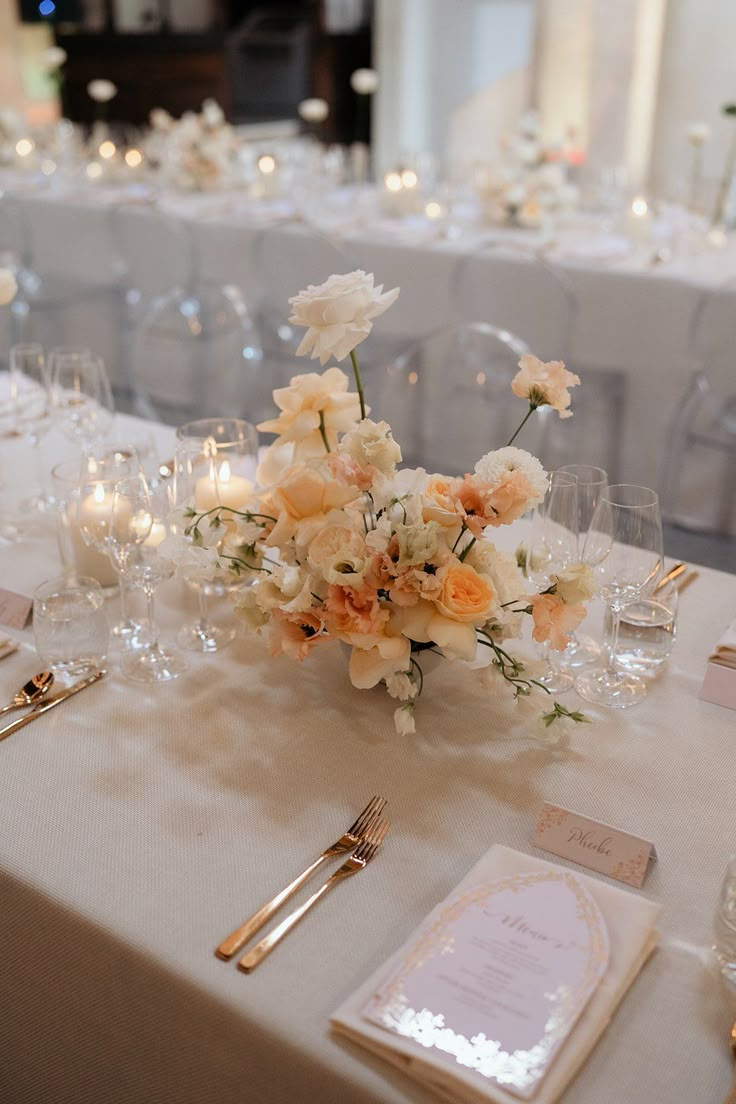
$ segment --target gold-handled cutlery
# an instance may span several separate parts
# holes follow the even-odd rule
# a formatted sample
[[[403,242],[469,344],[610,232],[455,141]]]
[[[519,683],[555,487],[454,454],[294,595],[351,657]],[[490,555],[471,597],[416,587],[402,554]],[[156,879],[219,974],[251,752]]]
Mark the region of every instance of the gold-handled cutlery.
[[[325,881],[306,902],[291,913],[239,960],[237,967],[247,973],[256,968],[259,964],[293,928],[316,903],[323,896],[334,886],[349,877],[363,870],[375,855],[388,832],[389,822],[382,819],[376,823],[346,862]]]
[[[654,589],[655,593],[666,586],[687,571],[687,566],[683,563],[678,563],[667,571],[657,583]]]
[[[16,709],[34,705],[47,695],[54,682],[54,676],[52,672],[44,671],[34,676],[18,690],[10,702],[0,708],[0,716],[8,712]]]
[[[354,850],[377,822],[386,804],[386,800],[379,796],[374,796],[348,830],[290,883],[276,895],[267,902],[217,946],[215,953],[218,958],[227,961],[243,947],[270,919],[275,913],[325,861],[331,858]]]
[[[50,710],[64,702],[77,693],[92,685],[104,677],[107,671],[99,670],[74,684],[53,698],[43,701],[24,715],[0,729],[0,740],[4,739]]]
[[[731,1088],[723,1104],[736,1104],[736,1072],[735,1070]],[[733,1057],[736,1059],[736,1019],[731,1027],[730,1038],[730,1044]]]
[[[691,571],[686,575],[685,575],[678,581],[677,586],[678,593],[681,594],[688,587],[699,578],[699,573],[696,571]]]

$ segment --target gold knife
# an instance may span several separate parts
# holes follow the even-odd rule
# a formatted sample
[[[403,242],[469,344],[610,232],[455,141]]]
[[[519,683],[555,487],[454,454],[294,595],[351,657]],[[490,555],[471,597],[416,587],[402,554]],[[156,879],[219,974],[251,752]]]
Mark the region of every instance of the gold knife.
[[[106,674],[106,670],[99,670],[79,681],[57,696],[32,709],[26,714],[0,729],[0,740],[4,739],[49,710],[62,703],[75,694],[98,681]]]

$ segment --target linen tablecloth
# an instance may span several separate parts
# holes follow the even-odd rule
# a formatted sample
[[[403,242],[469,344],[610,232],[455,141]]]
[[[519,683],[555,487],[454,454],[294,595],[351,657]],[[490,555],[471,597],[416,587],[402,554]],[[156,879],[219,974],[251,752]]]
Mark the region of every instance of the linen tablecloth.
[[[564,1098],[567,1104],[690,1104],[721,1100],[732,1077],[727,1035],[734,1010],[714,971],[709,950],[719,883],[733,842],[733,781],[736,776],[736,714],[697,699],[707,654],[736,609],[736,577],[705,570],[682,597],[679,635],[670,662],[641,705],[625,712],[590,710],[596,722],[574,730],[568,745],[553,749],[535,742],[509,702],[497,700],[464,669],[443,663],[427,677],[415,738],[398,738],[392,730],[392,703],[381,693],[352,690],[341,650],[328,648],[301,665],[269,658],[259,641],[241,640],[217,657],[193,657],[186,676],[158,687],[135,687],[116,674],[0,744],[0,908],[1,966],[0,1099],[11,1104],[236,1104],[316,1100],[323,1104],[430,1104],[430,1094],[328,1030],[328,1015],[389,956],[495,841],[535,855],[532,830],[545,798],[654,840],[659,857],[640,892],[664,905],[661,945],[631,989],[606,1033]],[[254,974],[247,977],[212,954],[217,942],[343,831],[374,792],[386,796],[393,829],[376,861],[322,904]],[[1,585],[26,594],[60,568],[50,540],[0,545]],[[197,604],[180,582],[163,585],[158,606],[168,639]],[[20,653],[2,662],[0,681],[5,698],[40,666],[26,633]],[[27,451],[21,442],[5,442],[1,450],[5,474],[15,473],[2,505],[24,490]],[[171,449],[170,433],[160,432],[162,454]]]

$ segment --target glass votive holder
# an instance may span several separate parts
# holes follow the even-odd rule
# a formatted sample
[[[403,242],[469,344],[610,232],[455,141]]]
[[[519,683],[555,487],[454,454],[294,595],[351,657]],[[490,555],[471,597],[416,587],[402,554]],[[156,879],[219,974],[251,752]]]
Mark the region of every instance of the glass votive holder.
[[[714,917],[714,941],[713,950],[717,959],[722,977],[730,985],[736,988],[736,854],[732,854],[729,859],[721,887],[719,900]]]
[[[192,487],[192,505],[197,512],[204,512],[220,506],[241,510],[249,501],[255,488],[258,448],[258,434],[254,426],[242,419],[228,418],[205,418],[186,423],[177,429],[177,441],[187,445],[198,442],[200,446],[200,457],[191,456],[191,468],[197,474]],[[177,492],[177,500],[182,496]]]
[[[678,593],[676,585],[670,582],[625,607],[621,613],[618,642],[616,653],[616,664],[636,674],[646,677],[654,676],[670,655],[675,642],[677,627]]]
[[[63,567],[70,577],[79,576],[95,579],[109,594],[114,591],[118,583],[117,573],[107,554],[87,544],[83,538],[79,523],[78,511],[80,507],[79,492],[82,470],[81,462],[77,460],[60,463],[52,469],[53,492],[57,508],[57,536],[60,556]]]
[[[72,580],[65,577],[44,582],[35,591],[33,603],[33,626],[36,648],[42,664],[60,678],[73,679],[89,674],[103,666],[107,653],[109,630],[104,608],[104,597],[99,583],[93,578],[78,577]]]

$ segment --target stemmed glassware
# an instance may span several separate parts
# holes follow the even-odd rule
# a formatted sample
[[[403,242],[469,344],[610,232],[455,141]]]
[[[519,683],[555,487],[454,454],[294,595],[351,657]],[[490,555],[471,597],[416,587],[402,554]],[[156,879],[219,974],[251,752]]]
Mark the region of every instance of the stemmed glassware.
[[[643,679],[617,667],[615,662],[621,613],[624,608],[645,594],[661,573],[663,561],[662,525],[658,495],[651,489],[634,485],[619,484],[610,486],[600,497],[583,548],[583,561],[593,569],[598,579],[600,596],[609,604],[611,616],[611,628],[607,643],[607,665],[583,672],[576,681],[576,689],[583,698],[594,703],[621,708],[636,704],[646,694],[646,684]]]
[[[121,669],[128,678],[145,683],[153,683],[175,679],[186,669],[183,658],[175,652],[164,649],[158,641],[158,631],[155,620],[154,599],[157,587],[173,575],[173,564],[159,552],[159,546],[168,533],[168,518],[173,504],[165,487],[152,490],[143,473],[118,481],[114,488],[109,547],[110,557],[120,575],[128,582],[141,588],[146,595],[149,638],[144,647],[123,657]]]
[[[10,352],[11,386],[15,412],[15,426],[18,434],[27,436],[33,448],[39,492],[37,496],[23,501],[20,506],[22,528],[23,518],[30,514],[48,516],[54,505],[54,499],[49,488],[48,471],[43,461],[41,446],[42,436],[50,429],[51,417],[50,383],[43,348],[39,343],[15,345]]]
[[[177,507],[191,506],[199,512],[215,509],[219,506],[243,508],[254,488],[257,459],[258,438],[255,427],[241,419],[221,419],[209,418],[187,423],[177,430],[178,442],[175,465],[175,494]],[[223,584],[199,582],[198,587],[199,616],[195,622],[184,626],[178,635],[178,643],[186,649],[212,654],[228,645],[235,638],[235,629],[212,624],[210,616],[209,597],[223,593]]]
[[[577,478],[571,473],[555,471],[550,474],[548,492],[544,500],[534,511],[528,542],[526,562],[526,574],[540,593],[551,584],[551,576],[574,564],[578,559],[578,525],[579,515]],[[542,651],[546,669],[536,679],[552,693],[562,693],[574,687],[574,679],[570,674],[552,663],[549,654],[549,646],[545,644]]]
[[[71,524],[77,528],[85,545],[104,556],[111,572],[115,571],[115,562],[109,559],[112,536],[112,514],[115,486],[121,479],[137,475],[141,471],[139,458],[134,450],[115,450],[105,454],[86,454],[81,465],[79,486],[75,499]],[[142,626],[131,617],[129,603],[129,587],[125,579],[118,574],[121,609],[121,619],[112,627],[111,634],[127,648],[141,647],[140,637]],[[99,580],[104,584],[110,582],[107,578]]]
[[[86,449],[90,449],[106,435],[111,427],[114,411],[112,391],[103,361],[84,349],[61,348],[53,349],[50,356],[50,379],[53,410],[57,422],[63,434]]]
[[[558,471],[572,475],[577,479],[578,493],[578,534],[581,551],[588,532],[600,497],[608,489],[608,480],[606,472],[600,467],[582,464],[572,464],[561,467]],[[601,647],[592,637],[574,632],[571,636],[569,645],[562,654],[562,662],[566,667],[577,668],[599,660],[601,656]]]

